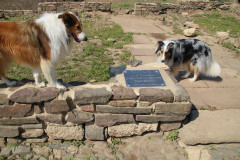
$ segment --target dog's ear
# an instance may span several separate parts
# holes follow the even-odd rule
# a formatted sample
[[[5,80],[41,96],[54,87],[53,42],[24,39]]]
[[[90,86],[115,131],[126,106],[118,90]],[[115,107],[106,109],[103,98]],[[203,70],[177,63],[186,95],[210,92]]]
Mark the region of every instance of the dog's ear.
[[[169,47],[172,48],[174,48],[174,43],[170,42],[172,43],[169,43]]]
[[[160,47],[164,44],[163,41],[158,41],[158,46]]]
[[[63,19],[64,24],[67,26],[74,26],[75,24],[75,22],[69,13],[66,12],[66,13],[60,15],[57,17]]]

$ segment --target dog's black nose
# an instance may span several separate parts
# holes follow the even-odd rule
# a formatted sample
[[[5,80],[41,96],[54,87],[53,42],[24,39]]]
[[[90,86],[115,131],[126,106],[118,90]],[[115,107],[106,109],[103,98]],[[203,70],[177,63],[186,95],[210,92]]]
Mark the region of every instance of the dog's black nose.
[[[83,37],[85,38],[81,41],[88,41],[88,38],[87,37]]]
[[[161,60],[161,62],[165,62],[165,60]]]

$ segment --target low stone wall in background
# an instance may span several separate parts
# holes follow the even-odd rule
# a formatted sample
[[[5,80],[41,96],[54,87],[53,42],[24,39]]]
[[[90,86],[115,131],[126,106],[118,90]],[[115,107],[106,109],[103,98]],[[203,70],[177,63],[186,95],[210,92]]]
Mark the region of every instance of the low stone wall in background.
[[[134,14],[157,14],[165,14],[168,12],[176,13],[184,11],[195,11],[199,10],[208,11],[214,11],[219,9],[222,10],[229,10],[231,6],[232,3],[230,2],[225,2],[213,1],[209,2],[197,1],[192,1],[188,2],[179,2],[179,4],[163,3],[136,3],[134,7]]]
[[[111,10],[111,3],[103,2],[45,2],[43,3],[39,3],[38,6],[38,11],[39,13],[44,12],[56,12],[71,11],[86,12],[95,11],[110,12]]]
[[[166,14],[167,12],[178,13],[184,11],[194,11],[201,10],[205,11],[228,10],[231,8],[232,2],[210,1],[211,2],[201,1],[182,1],[177,4],[167,3],[137,3],[135,4],[133,13],[136,14],[140,15],[155,14]],[[70,11],[85,12],[98,11],[107,12],[111,12],[111,3],[105,2],[74,2],[68,1],[62,2],[56,1],[58,2],[46,2],[38,3],[37,8],[36,10],[0,10],[0,18],[9,17],[13,17],[25,15],[28,16],[33,16],[34,14],[46,12],[52,12],[54,13],[59,12]]]
[[[69,89],[71,91],[64,92],[54,88],[43,88],[23,87],[15,91],[9,91],[8,95],[4,94],[0,94],[0,140],[5,140],[14,138],[19,139],[24,139],[28,142],[44,142],[54,140],[105,140],[109,137],[124,137],[136,135],[140,135],[146,132],[150,132],[167,131],[180,128],[182,122],[190,112],[191,108],[191,104],[188,94],[183,89],[180,95],[174,95],[170,89],[150,88],[142,88],[137,91],[131,88],[127,88],[119,85],[105,86],[100,86],[94,85],[94,88],[86,86]]]
[[[37,10],[38,4],[39,3],[48,1],[46,2],[62,2],[79,1],[83,1],[81,0],[0,0],[0,10]]]
[[[13,17],[23,16],[32,17],[37,14],[40,14],[46,12],[58,13],[59,12],[69,11],[86,12],[98,11],[107,12],[111,12],[111,3],[99,2],[42,2],[44,3],[39,3],[37,9],[35,10],[0,10],[0,18]]]
[[[7,10],[1,11],[0,9],[0,20],[1,18],[5,19],[9,17],[19,17],[21,16],[32,17],[37,14],[38,14],[38,12],[33,10]]]

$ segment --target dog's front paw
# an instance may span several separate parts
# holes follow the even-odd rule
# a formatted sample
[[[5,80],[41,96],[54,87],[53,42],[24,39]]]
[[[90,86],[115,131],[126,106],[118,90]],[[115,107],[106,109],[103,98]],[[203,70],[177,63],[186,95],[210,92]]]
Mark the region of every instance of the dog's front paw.
[[[11,87],[17,84],[17,81],[9,81],[5,83],[8,85],[7,86]]]
[[[188,80],[191,82],[195,82],[196,80],[196,78],[189,78]]]
[[[188,78],[190,74],[188,71],[187,73],[186,73],[182,76],[180,77],[183,79]]]
[[[40,88],[42,88],[46,86],[45,82],[43,82],[35,84]]]
[[[68,89],[64,86],[58,83],[56,83],[56,88],[63,90],[67,90]]]

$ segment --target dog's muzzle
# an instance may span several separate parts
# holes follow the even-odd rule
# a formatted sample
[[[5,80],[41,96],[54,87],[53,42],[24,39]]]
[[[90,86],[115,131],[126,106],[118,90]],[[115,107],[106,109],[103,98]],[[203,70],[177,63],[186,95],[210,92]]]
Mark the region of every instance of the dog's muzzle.
[[[83,32],[81,32],[78,36],[78,38],[82,41],[87,41],[88,39],[85,33]]]

